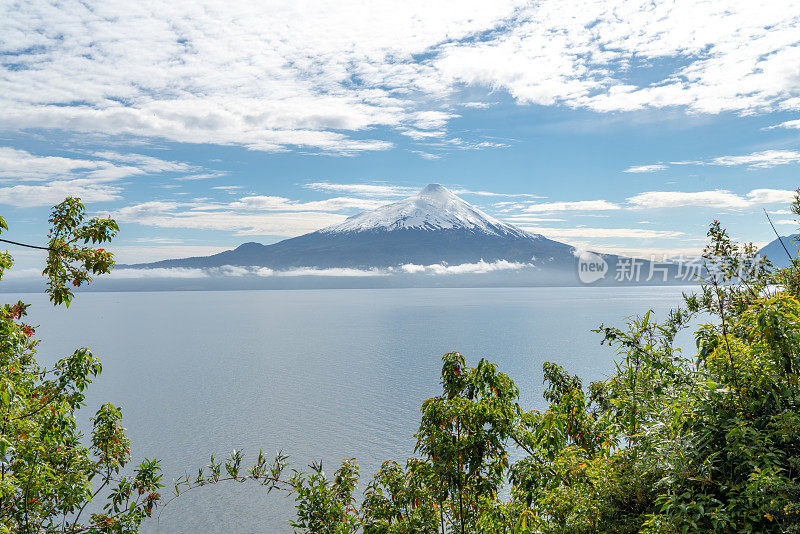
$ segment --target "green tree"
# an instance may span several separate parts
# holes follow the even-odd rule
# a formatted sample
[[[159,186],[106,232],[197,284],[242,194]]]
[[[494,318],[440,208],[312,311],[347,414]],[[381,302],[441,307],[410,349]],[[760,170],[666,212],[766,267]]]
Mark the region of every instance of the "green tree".
[[[338,534],[351,534],[357,532],[361,524],[353,494],[358,478],[358,468],[352,460],[345,460],[336,471],[332,480],[326,479],[321,463],[311,464],[311,474],[296,472],[289,482],[296,497],[297,518],[289,524],[301,533]]]
[[[511,438],[520,409],[517,403],[518,391],[513,382],[494,365],[482,358],[474,369],[467,366],[461,353],[453,352],[444,355],[441,377],[443,395],[427,400],[422,407],[422,417],[418,433],[416,450],[427,457],[441,486],[439,508],[445,511],[459,533],[473,532],[476,521],[480,514],[481,501],[495,499],[508,467],[507,442]]]
[[[442,504],[446,499],[443,489],[430,462],[417,458],[408,458],[405,468],[394,462],[384,462],[365,491],[362,507],[363,513],[362,519],[365,534],[410,534],[414,533],[435,534],[439,532],[439,526],[444,524],[444,510]]]
[[[57,362],[52,368],[43,368],[35,360],[37,344],[34,326],[25,323],[28,304],[5,304],[0,311],[0,532],[26,533],[57,532],[75,533],[84,532],[136,532],[142,520],[151,515],[160,498],[160,472],[157,460],[145,460],[128,474],[123,471],[130,461],[129,443],[122,426],[120,410],[110,404],[103,405],[94,416],[90,441],[84,443],[76,422],[76,411],[84,405],[85,390],[102,369],[99,360],[86,348],[81,348]],[[52,303],[69,305],[73,297],[72,288],[91,282],[93,275],[108,273],[113,265],[113,256],[103,249],[90,246],[110,241],[119,229],[113,219],[86,218],[83,206],[77,198],[68,198],[52,209],[49,245],[42,247],[2,240],[12,244],[44,249],[48,254],[44,272],[48,280],[48,293]],[[7,252],[0,255],[0,277],[14,262]],[[94,504],[95,512],[85,518],[89,503],[99,499],[103,501]],[[0,231],[9,229],[0,217]]]
[[[717,221],[710,226],[703,282],[697,294],[685,295],[685,306],[672,311],[663,323],[656,323],[651,313],[630,320],[625,328],[600,327],[605,341],[616,348],[620,357],[615,375],[589,388],[596,407],[587,414],[577,378],[548,371],[550,409],[542,415],[533,414],[535,454],[512,467],[518,481],[516,497],[530,504],[543,532],[638,532],[661,533],[710,532],[800,532],[800,391],[798,387],[800,316],[795,267],[774,272],[758,257],[754,246],[735,244]],[[697,353],[685,356],[674,344],[676,334],[698,319],[704,321],[695,332]],[[594,447],[579,434],[585,428],[602,430],[594,435],[613,446]]]

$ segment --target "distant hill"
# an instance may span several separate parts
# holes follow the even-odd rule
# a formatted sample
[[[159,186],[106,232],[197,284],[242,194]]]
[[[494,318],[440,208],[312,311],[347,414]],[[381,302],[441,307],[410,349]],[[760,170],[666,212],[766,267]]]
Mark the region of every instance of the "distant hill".
[[[774,240],[759,251],[759,254],[770,260],[775,267],[785,267],[789,265],[789,257],[787,254],[787,250],[792,257],[796,258],[800,252],[800,234],[795,234],[788,236],[783,236]]]

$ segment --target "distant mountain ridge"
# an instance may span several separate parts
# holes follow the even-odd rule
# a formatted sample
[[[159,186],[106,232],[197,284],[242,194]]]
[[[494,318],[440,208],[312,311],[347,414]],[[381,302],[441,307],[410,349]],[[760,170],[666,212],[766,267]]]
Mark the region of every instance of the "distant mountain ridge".
[[[760,249],[759,254],[767,258],[771,262],[774,267],[785,267],[789,265],[789,255],[787,255],[787,249],[792,258],[797,257],[800,250],[800,234],[795,234],[788,236],[782,236],[774,240],[767,245]]]
[[[407,264],[457,264],[505,260],[549,268],[575,268],[575,248],[523,230],[489,216],[438,184],[430,184],[417,194],[403,200],[352,216],[342,222],[317,231],[269,245],[252,242],[243,244],[235,249],[209,256],[169,260],[126,266],[136,268],[207,268],[227,265],[240,266],[260,266],[275,269],[302,267],[332,268],[337,267],[365,268],[397,266]]]

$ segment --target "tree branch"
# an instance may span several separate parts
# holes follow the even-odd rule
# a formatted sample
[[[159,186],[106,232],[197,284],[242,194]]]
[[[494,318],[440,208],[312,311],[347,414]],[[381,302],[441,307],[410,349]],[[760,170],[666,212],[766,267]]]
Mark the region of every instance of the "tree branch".
[[[0,238],[0,242],[3,242],[19,246],[36,249],[48,251],[53,250],[49,247],[44,247],[22,243]]]
[[[764,212],[768,220],[780,243],[787,254],[790,260],[790,262],[793,258],[791,254],[783,242],[781,236],[780,236],[771,220],[771,219],[766,209],[763,209]]]

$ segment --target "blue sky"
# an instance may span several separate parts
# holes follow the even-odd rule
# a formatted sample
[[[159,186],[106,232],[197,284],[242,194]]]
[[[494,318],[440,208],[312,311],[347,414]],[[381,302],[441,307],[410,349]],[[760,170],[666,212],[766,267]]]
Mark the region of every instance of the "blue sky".
[[[784,235],[797,227],[785,208],[800,179],[800,2],[776,2],[763,6],[686,0],[677,4],[628,1],[459,2],[238,2],[175,2],[134,6],[120,1],[47,3],[33,0],[22,5],[0,5],[0,211],[12,227],[6,237],[37,243],[44,241],[48,208],[68,194],[82,197],[91,213],[114,215],[123,227],[114,249],[123,263],[213,253],[247,241],[272,242],[333,224],[354,213],[402,198],[431,182],[440,182],[496,217],[557,240],[596,250],[639,255],[696,253],[702,246],[709,221],[719,217],[737,239],[765,243],[773,239],[762,210],[768,209]],[[20,268],[35,264],[35,255],[20,253]]]

